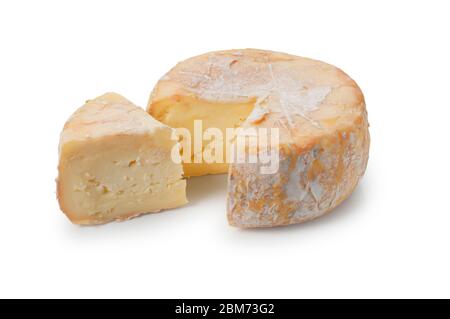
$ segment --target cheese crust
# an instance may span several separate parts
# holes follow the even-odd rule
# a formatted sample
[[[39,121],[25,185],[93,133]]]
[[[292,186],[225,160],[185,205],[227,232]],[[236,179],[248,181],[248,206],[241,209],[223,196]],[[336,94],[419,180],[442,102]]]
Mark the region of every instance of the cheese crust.
[[[198,113],[203,114],[201,119],[208,119],[210,126],[221,125],[220,118],[226,108],[240,107],[247,112],[229,115],[229,121],[241,127],[266,128],[278,128],[280,132],[279,144],[280,154],[279,171],[273,174],[261,174],[260,163],[229,163],[228,199],[227,204],[228,220],[231,225],[244,228],[277,226],[299,223],[316,218],[332,210],[350,195],[366,169],[370,142],[367,115],[363,94],[355,81],[338,68],[323,62],[277,52],[249,49],[212,52],[188,59],[178,64],[159,81],[151,94],[147,110],[159,120],[174,127],[188,127]],[[204,113],[204,105],[215,105],[217,112]],[[206,165],[197,171],[197,175],[212,173]],[[227,170],[225,165],[218,173]],[[180,114],[181,107],[187,115]]]

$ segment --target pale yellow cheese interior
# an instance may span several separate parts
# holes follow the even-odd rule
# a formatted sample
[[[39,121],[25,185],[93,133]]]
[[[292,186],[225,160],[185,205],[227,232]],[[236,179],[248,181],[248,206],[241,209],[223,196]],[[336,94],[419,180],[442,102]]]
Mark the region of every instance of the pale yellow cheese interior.
[[[73,142],[64,147],[60,167],[60,190],[62,205],[70,219],[79,224],[88,224],[105,222],[111,220],[129,218],[143,213],[159,211],[164,208],[173,208],[186,203],[185,192],[186,182],[180,178],[182,174],[181,166],[173,163],[170,159],[170,147],[174,144],[168,138],[167,132],[161,130],[152,136],[145,135],[139,136],[115,136],[82,143]]]
[[[188,177],[193,176],[198,176],[210,174],[222,174],[228,172],[228,165],[224,156],[224,163],[207,163],[203,161],[200,163],[194,163],[194,120],[201,120],[203,132],[209,128],[217,128],[221,130],[224,139],[226,136],[226,128],[238,128],[247,118],[254,108],[254,100],[242,103],[214,103],[192,97],[182,96],[173,96],[153,103],[149,106],[148,110],[151,115],[161,122],[173,128],[186,128],[190,131],[191,137],[191,163],[183,162],[184,175]],[[203,150],[209,147],[208,141],[203,141]],[[226,154],[225,147],[226,143],[223,139],[221,144],[224,146],[223,154]]]

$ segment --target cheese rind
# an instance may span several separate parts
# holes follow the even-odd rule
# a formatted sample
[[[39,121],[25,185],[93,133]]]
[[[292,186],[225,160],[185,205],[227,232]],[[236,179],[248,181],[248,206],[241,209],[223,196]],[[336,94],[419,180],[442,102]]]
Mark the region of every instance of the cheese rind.
[[[237,164],[231,165],[228,179],[228,199],[227,204],[228,220],[231,225],[244,228],[280,226],[305,222],[319,217],[329,212],[347,198],[352,192],[365,171],[368,158],[369,136],[367,130],[355,124],[355,127],[338,130],[332,134],[321,138],[304,148],[281,148],[278,174],[260,174],[260,164]]]
[[[177,147],[177,143],[171,139],[172,129],[151,118],[145,111],[115,93],[108,93],[85,103],[67,122],[61,134],[57,186],[57,191],[60,207],[73,223],[80,224],[99,224],[111,221],[128,219],[142,214],[180,206],[187,202],[185,194],[186,183],[182,176],[182,167],[171,160],[172,147]]]
[[[245,128],[276,128],[280,130],[278,146],[280,150],[279,171],[273,174],[261,174],[260,163],[229,163],[229,174],[227,207],[229,224],[242,228],[278,226],[299,223],[316,218],[330,211],[350,195],[366,169],[370,141],[367,116],[363,94],[355,82],[341,70],[327,63],[277,52],[250,49],[213,52],[188,59],[178,64],[159,81],[151,94],[147,110],[159,120],[174,127],[189,127],[194,119],[207,120],[210,126],[222,126],[223,118],[228,116],[227,121]],[[252,105],[252,110],[243,122],[238,115],[225,112],[224,108],[238,105]],[[215,105],[214,111],[200,117],[194,117],[199,112],[203,114],[203,105]],[[177,104],[186,107],[185,113],[172,114],[173,107]],[[201,175],[211,173],[205,164],[195,175]],[[178,121],[169,121],[170,117],[177,117]]]

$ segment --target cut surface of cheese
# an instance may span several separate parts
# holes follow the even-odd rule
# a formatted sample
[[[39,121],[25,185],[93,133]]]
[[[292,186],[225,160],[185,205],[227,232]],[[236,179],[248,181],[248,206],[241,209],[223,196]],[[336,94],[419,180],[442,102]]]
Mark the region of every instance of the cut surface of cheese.
[[[194,158],[196,154],[194,147],[194,120],[202,120],[202,130],[205,131],[210,128],[217,128],[221,130],[223,138],[226,136],[226,128],[237,128],[242,124],[252,111],[254,107],[254,102],[250,101],[242,103],[220,103],[201,100],[195,97],[174,95],[161,100],[154,101],[149,109],[150,114],[155,118],[173,128],[188,128],[191,137],[191,150],[190,163],[183,162],[185,176],[189,177],[210,174],[222,174],[228,172],[228,163],[207,163],[203,161],[196,163]],[[202,152],[210,146],[206,140],[203,147],[198,151]],[[225,154],[225,140],[222,138],[220,142],[223,147],[222,153]]]
[[[228,191],[227,208],[229,224],[240,227],[267,227],[299,223],[316,218],[332,210],[350,195],[366,169],[370,141],[367,116],[363,94],[355,82],[340,69],[323,62],[282,53],[251,49],[212,52],[188,59],[178,64],[159,80],[150,97],[147,111],[157,119],[174,128],[186,128],[192,131],[193,120],[203,120],[204,126],[225,129],[239,126],[243,128],[275,128],[279,130],[279,139],[276,144],[279,155],[278,171],[267,175],[261,171],[262,163],[215,163],[185,164],[187,176],[226,172],[228,166]],[[245,148],[248,154],[256,151]],[[256,153],[264,151],[257,148]]]
[[[77,224],[100,224],[115,220],[125,220],[144,213],[154,212],[183,205],[187,202],[185,193],[186,183],[182,176],[183,172],[181,164],[175,164],[171,157],[172,148],[177,146],[177,142],[171,139],[172,129],[151,118],[146,112],[116,93],[108,93],[87,102],[72,115],[66,123],[60,137],[59,162],[57,184],[57,193],[61,209],[71,221]]]

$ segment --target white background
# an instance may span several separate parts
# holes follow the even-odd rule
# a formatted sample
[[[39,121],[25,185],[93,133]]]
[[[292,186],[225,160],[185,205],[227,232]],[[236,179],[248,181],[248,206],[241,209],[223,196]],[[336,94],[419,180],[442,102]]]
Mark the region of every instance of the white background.
[[[450,297],[450,206],[449,202],[450,56],[450,9],[448,1],[256,1],[80,1],[19,1],[0,1],[0,130],[1,135],[0,224],[0,297],[269,297]],[[365,94],[371,127],[372,142],[366,175],[353,195],[330,215],[306,224],[275,229],[239,230],[228,226],[225,215],[225,175],[190,179],[188,189],[189,205],[179,209],[98,227],[73,226],[60,211],[56,200],[55,183],[59,134],[66,120],[84,101],[109,91],[116,91],[141,106],[145,106],[150,92],[157,80],[177,62],[191,56],[214,50],[247,47],[275,50],[322,60],[340,67],[357,81]]]

